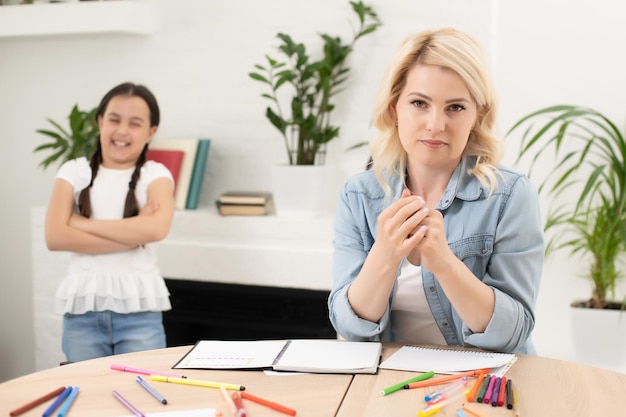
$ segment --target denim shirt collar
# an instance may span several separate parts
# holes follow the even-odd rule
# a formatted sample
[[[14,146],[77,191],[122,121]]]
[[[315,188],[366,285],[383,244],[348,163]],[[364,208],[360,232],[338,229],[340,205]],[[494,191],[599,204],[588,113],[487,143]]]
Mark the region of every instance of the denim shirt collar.
[[[482,195],[486,195],[487,190],[474,175],[465,175],[467,171],[475,166],[476,162],[476,157],[470,156],[464,156],[455,169],[449,181],[445,191],[442,197],[435,208],[440,211],[448,209],[453,202],[455,198],[467,201],[474,201],[479,199]],[[395,190],[394,200],[400,198],[404,187],[402,178],[396,176],[391,182],[392,189]]]

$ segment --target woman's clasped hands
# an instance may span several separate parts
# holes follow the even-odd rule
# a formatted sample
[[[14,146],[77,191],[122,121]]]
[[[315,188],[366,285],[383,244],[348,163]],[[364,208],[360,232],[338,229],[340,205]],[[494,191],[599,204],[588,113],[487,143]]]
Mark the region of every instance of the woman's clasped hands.
[[[412,194],[409,190],[405,189],[400,198],[384,210],[378,218],[378,234],[376,240],[377,244],[382,245],[386,250],[388,256],[397,261],[406,258],[414,265],[423,265],[433,272],[439,267],[443,267],[446,262],[444,256],[449,255],[454,256],[449,250],[445,233],[442,214],[438,211],[430,209],[423,198]]]

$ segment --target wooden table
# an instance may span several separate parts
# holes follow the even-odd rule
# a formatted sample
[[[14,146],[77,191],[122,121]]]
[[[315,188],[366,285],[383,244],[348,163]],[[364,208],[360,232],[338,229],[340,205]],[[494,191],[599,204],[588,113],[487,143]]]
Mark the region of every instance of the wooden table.
[[[195,370],[181,371],[170,369],[191,347],[178,347],[102,358],[53,368],[31,374],[0,384],[0,417],[8,416],[10,411],[62,385],[79,385],[80,393],[68,416],[99,417],[129,415],[128,410],[112,396],[112,390],[117,390],[141,410],[147,413],[217,407],[225,417],[230,417],[219,391],[214,389],[156,382],[150,382],[169,402],[164,407],[135,382],[136,374],[110,370],[110,364],[115,363],[140,368],[184,374],[190,378],[241,384],[252,394],[272,400],[297,410],[301,417],[415,417],[418,410],[424,407],[423,395],[433,391],[435,387],[399,391],[383,397],[379,394],[382,389],[413,377],[417,373],[380,369],[376,375],[341,375],[307,374],[274,376],[258,371],[223,371]],[[484,415],[494,417],[536,417],[623,417],[626,413],[626,375],[579,364],[534,356],[518,355],[518,360],[505,375],[514,381],[519,400],[514,410],[482,404],[477,406]],[[285,415],[257,404],[245,401],[249,417],[285,417]],[[443,408],[435,417],[455,417],[460,402]],[[40,416],[51,400],[22,415],[26,417]],[[384,344],[383,359],[399,348],[401,344]]]
[[[474,404],[485,416],[494,417],[604,417],[626,417],[626,375],[580,364],[530,355],[517,355],[518,359],[505,376],[512,379],[517,393],[517,404],[512,411],[504,407],[495,407],[485,404]],[[418,373],[380,369],[376,375],[356,375],[336,417],[379,417],[383,416],[404,417],[415,417],[417,411],[424,408],[424,396],[434,391],[437,387],[397,391],[384,397],[379,394],[383,389],[416,376]],[[450,404],[437,413],[435,417],[457,417],[456,411],[463,401],[459,400],[457,404]],[[384,344],[383,359],[403,345],[397,344]]]
[[[168,405],[162,405],[135,381],[137,374],[112,370],[109,364],[119,364],[132,367],[183,374],[189,378],[223,382],[243,385],[252,394],[285,405],[298,411],[298,416],[309,417],[330,417],[335,415],[352,380],[353,375],[317,375],[309,374],[272,376],[260,371],[171,370],[173,366],[191,347],[178,347],[106,357],[57,367],[23,376],[0,384],[0,417],[8,416],[9,412],[61,386],[80,386],[79,394],[67,417],[107,417],[131,414],[112,394],[113,389],[117,391],[144,413],[211,408],[221,409],[224,417],[231,417],[219,390],[208,388],[150,381],[148,376],[142,377],[168,400]],[[244,404],[250,416],[285,417],[286,415],[249,401]],[[21,415],[27,417],[41,416],[52,400]]]

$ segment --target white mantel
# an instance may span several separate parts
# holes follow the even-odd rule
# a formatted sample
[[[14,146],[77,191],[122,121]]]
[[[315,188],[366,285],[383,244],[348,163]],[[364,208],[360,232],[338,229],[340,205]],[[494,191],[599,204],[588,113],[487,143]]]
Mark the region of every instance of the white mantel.
[[[215,213],[203,211],[176,211],[170,236],[156,246],[161,270],[164,277],[183,279],[322,290],[330,290],[332,283],[331,275],[332,247],[332,217],[297,218],[270,216],[238,216],[222,217]]]
[[[332,282],[332,217],[306,218],[295,218],[272,216],[239,216],[223,217],[210,210],[176,211],[170,233],[165,240],[157,244],[160,271],[166,278],[321,290],[330,290]],[[51,252],[45,247],[43,227],[46,207],[37,207],[32,210],[32,243],[35,346],[35,368],[40,370],[56,366],[65,359],[61,349],[61,316],[54,314],[54,295],[57,287],[67,270],[69,254],[65,252]]]

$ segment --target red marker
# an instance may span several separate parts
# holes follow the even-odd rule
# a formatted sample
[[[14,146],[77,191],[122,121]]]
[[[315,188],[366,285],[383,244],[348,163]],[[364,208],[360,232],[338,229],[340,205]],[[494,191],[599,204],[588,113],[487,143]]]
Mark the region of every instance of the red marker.
[[[66,387],[62,386],[53,391],[38,398],[10,412],[11,417],[17,416],[24,413],[29,410],[51,399],[60,395],[64,390],[65,392]]]
[[[232,398],[237,410],[236,415],[236,417],[247,417],[247,413],[244,407],[242,402],[241,397],[238,391],[234,391],[231,395]]]

